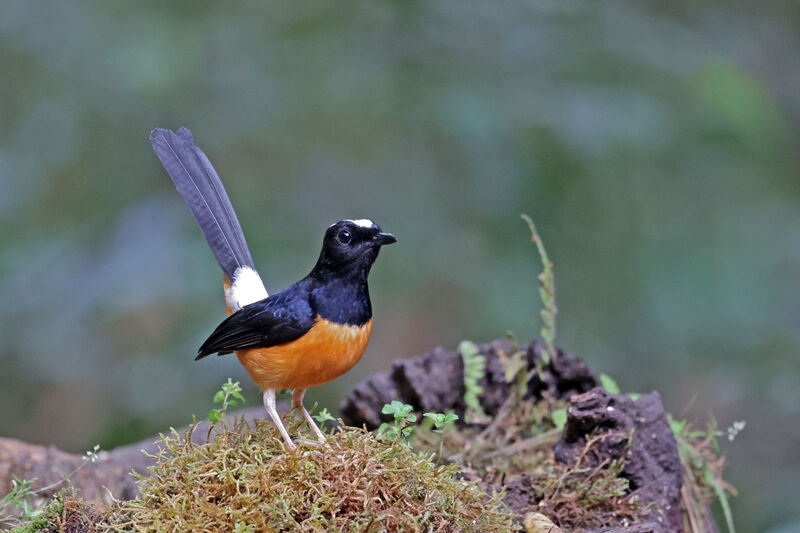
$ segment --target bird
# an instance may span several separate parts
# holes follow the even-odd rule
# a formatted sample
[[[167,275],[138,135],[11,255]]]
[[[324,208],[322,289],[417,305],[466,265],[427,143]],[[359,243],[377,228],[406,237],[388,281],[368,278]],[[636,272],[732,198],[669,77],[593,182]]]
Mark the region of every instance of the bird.
[[[382,246],[397,242],[396,236],[385,232],[371,219],[343,219],[330,225],[325,231],[320,255],[309,274],[291,286],[269,295],[256,269],[239,221],[220,179],[205,153],[195,144],[191,131],[182,127],[175,132],[162,128],[152,130],[149,139],[156,154],[192,213],[223,273],[223,286],[227,316],[200,346],[195,361],[215,353],[221,355],[234,353],[251,378],[262,390],[264,407],[291,452],[296,448],[276,409],[276,391],[291,388],[293,405],[299,410],[321,444],[327,440],[302,404],[306,389],[332,381],[350,370],[362,357],[372,332],[372,311],[367,278]]]

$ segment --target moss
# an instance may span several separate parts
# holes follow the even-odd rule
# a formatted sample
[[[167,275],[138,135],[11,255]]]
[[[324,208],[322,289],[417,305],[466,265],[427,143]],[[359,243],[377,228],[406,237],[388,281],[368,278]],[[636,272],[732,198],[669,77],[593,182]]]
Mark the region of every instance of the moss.
[[[447,430],[442,436],[422,426],[416,433],[414,443],[415,448],[437,450],[442,439],[442,459],[464,467],[477,479],[494,485],[505,479],[537,471],[552,454],[552,448],[562,431],[554,425],[552,413],[567,406],[565,401],[535,401],[531,399],[517,401],[511,397],[489,424],[461,427]]]
[[[140,477],[140,498],[113,507],[98,527],[115,531],[201,530],[220,531],[513,531],[515,518],[498,498],[485,492],[478,484],[460,479],[457,467],[436,465],[428,454],[420,453],[397,441],[386,441],[359,429],[347,428],[330,436],[327,448],[302,443],[295,453],[288,452],[270,423],[257,421],[252,425],[239,421],[232,428],[220,430],[207,444],[193,444],[185,435],[173,434],[163,437],[163,447],[148,477]]]
[[[23,525],[13,529],[11,533],[33,533],[43,531],[47,529],[62,515],[64,508],[64,503],[65,495],[64,491],[60,491],[43,509],[38,515],[32,518]]]
[[[568,465],[560,464],[548,459],[539,470],[530,476],[530,484],[538,502],[537,509],[561,527],[570,531],[579,530],[583,528],[600,528],[635,523],[651,509],[643,505],[630,492],[629,480],[621,475],[625,464],[623,460],[606,461],[593,468],[579,463]],[[597,442],[591,439],[587,444],[582,457],[589,455],[590,448]]]
[[[604,462],[591,468],[586,464],[559,464],[553,458],[553,446],[561,431],[553,422],[553,412],[564,408],[564,401],[544,400],[510,400],[489,425],[452,428],[440,435],[421,425],[417,430],[413,447],[357,429],[344,428],[331,435],[326,449],[302,441],[297,452],[289,453],[270,423],[258,420],[250,425],[240,420],[231,428],[221,427],[206,444],[195,444],[178,432],[162,437],[162,447],[148,476],[140,476],[141,495],[137,500],[116,503],[102,513],[77,501],[59,495],[40,515],[15,532],[62,531],[70,533],[96,531],[339,531],[514,531],[536,511],[566,531],[634,523],[651,510],[631,495],[628,480],[621,475],[626,459]],[[685,469],[684,504],[687,531],[700,531],[710,524],[704,511],[725,484],[721,477],[722,463],[714,447],[715,430],[697,431],[674,421]],[[527,498],[512,514],[492,491],[520,483]],[[589,456],[598,439],[589,439],[582,457]],[[441,458],[421,450],[440,450]],[[290,430],[296,435],[301,430],[297,425]]]
[[[562,431],[554,422],[553,413],[564,409],[567,403],[562,400],[545,399],[538,401],[531,399],[521,400],[511,397],[490,424],[485,426],[469,426],[447,431],[442,438],[443,459],[458,465],[468,478],[498,489],[512,483],[526,495],[524,502],[516,500],[514,508],[523,514],[533,511],[541,513],[554,523],[568,531],[613,526],[623,523],[634,523],[650,510],[630,494],[629,481],[620,475],[625,465],[624,460],[607,461],[592,469],[583,464],[561,464],[555,461],[553,447]],[[440,436],[422,427],[415,436],[415,447],[437,449]],[[597,441],[590,439],[582,457],[587,456]]]

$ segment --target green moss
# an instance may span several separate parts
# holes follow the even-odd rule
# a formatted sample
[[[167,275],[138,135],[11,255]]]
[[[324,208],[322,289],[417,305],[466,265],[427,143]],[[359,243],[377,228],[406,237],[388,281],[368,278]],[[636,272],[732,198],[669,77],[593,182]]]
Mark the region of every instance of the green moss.
[[[33,533],[45,530],[47,528],[62,515],[64,508],[64,491],[59,491],[41,512],[22,525],[12,530],[12,533]]]
[[[538,509],[559,526],[569,531],[587,528],[600,528],[618,525],[622,523],[635,523],[651,509],[644,505],[630,493],[629,480],[621,475],[625,465],[625,459],[606,461],[597,466],[591,467],[580,460],[574,464],[559,464],[549,459],[530,476],[530,485],[539,502]],[[600,438],[590,439],[580,457],[589,456],[592,448],[599,442]]]
[[[386,441],[362,430],[349,428],[331,435],[326,448],[301,443],[296,452],[288,452],[271,424],[258,420],[252,425],[240,421],[232,428],[220,430],[207,444],[193,444],[185,435],[173,434],[163,437],[163,446],[148,477],[140,477],[140,498],[116,504],[98,526],[115,531],[200,530],[219,531],[249,531],[254,525],[257,531],[514,531],[514,518],[498,498],[485,492],[478,484],[460,479],[456,466],[437,466],[428,454],[420,453],[395,440]]]
[[[625,464],[624,459],[605,462],[593,468],[583,464],[562,464],[555,461],[553,447],[561,433],[556,414],[565,411],[566,403],[562,400],[521,400],[510,397],[489,425],[464,427],[445,432],[442,448],[444,458],[458,465],[468,478],[499,489],[515,479],[522,477],[532,505],[522,512],[538,511],[567,531],[612,526],[625,522],[633,523],[650,510],[630,494],[629,483],[621,474]],[[432,449],[438,436],[422,427],[415,436],[415,447]],[[591,448],[597,444],[597,439],[590,439],[582,457],[590,455]]]

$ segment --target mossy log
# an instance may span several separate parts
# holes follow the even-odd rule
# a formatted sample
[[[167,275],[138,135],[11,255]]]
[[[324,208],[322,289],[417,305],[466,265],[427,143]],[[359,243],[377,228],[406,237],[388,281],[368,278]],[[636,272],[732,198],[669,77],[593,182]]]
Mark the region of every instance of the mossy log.
[[[601,528],[593,531],[640,533],[681,531],[681,464],[677,446],[658,394],[654,392],[634,400],[625,395],[611,394],[599,386],[599,380],[583,361],[561,350],[544,365],[542,358],[543,343],[535,342],[523,349],[528,379],[524,400],[558,402],[566,406],[567,419],[552,455],[554,461],[563,465],[574,464],[590,469],[615,461],[624,462],[619,475],[628,481],[628,490],[647,511],[635,524]],[[156,437],[107,452],[99,452],[97,462],[87,462],[84,456],[66,453],[52,446],[40,446],[0,437],[0,495],[11,483],[12,475],[24,479],[38,478],[34,488],[55,484],[77,469],[69,481],[86,501],[99,502],[110,493],[119,500],[136,498],[138,488],[129,473],[132,469],[144,474],[153,461],[140,451],[156,453],[160,445]],[[389,372],[379,373],[358,385],[342,403],[341,414],[345,425],[374,429],[387,418],[380,412],[384,404],[396,399],[409,404],[419,412],[455,412],[462,416],[459,424],[469,429],[464,420],[464,367],[461,354],[441,347],[415,358],[396,361]],[[513,387],[507,378],[504,360],[518,348],[504,339],[477,346],[485,360],[485,373],[478,383],[482,388],[480,402],[488,418],[486,425],[503,416]],[[541,492],[534,486],[537,481],[533,475],[502,476],[501,485],[491,487],[504,489],[506,505],[521,516],[541,509]],[[209,428],[205,421],[193,432],[193,441],[205,443]],[[243,411],[248,419],[263,418],[263,409],[254,408]],[[61,488],[56,486],[47,492],[52,493]]]

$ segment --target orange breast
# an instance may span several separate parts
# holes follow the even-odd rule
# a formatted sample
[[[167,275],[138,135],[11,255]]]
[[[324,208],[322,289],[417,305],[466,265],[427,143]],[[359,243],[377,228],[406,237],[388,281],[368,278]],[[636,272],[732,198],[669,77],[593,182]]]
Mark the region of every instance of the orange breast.
[[[317,317],[315,324],[308,332],[297,340],[267,348],[258,348],[239,350],[236,354],[254,382],[264,389],[289,389],[306,388],[323,384],[333,380],[350,370],[361,359],[371,334],[372,320],[361,326],[342,325]]]

